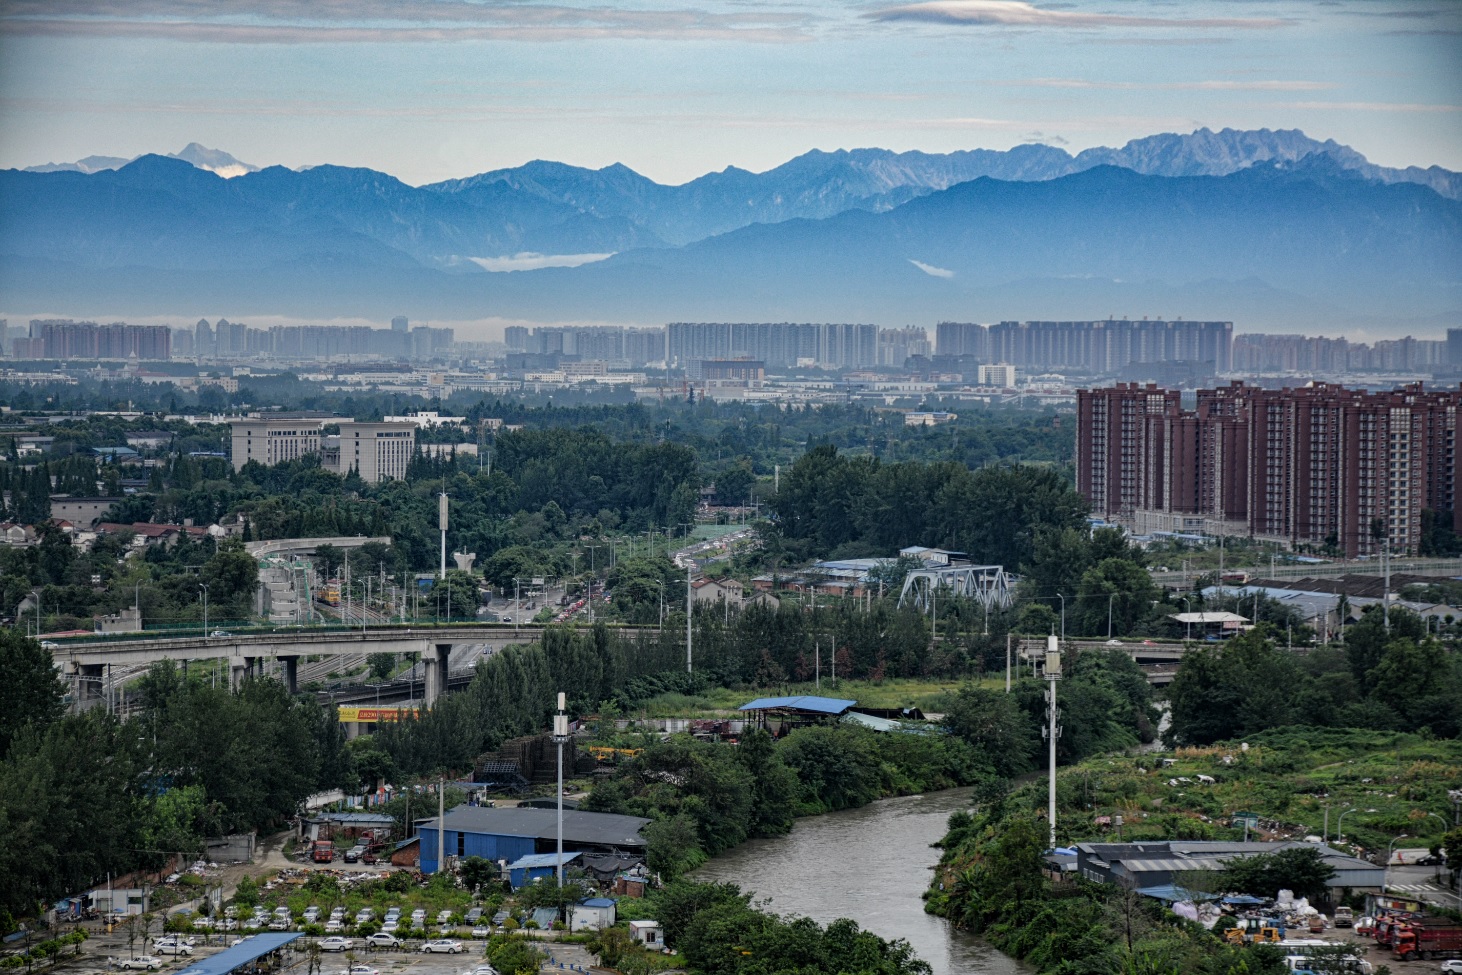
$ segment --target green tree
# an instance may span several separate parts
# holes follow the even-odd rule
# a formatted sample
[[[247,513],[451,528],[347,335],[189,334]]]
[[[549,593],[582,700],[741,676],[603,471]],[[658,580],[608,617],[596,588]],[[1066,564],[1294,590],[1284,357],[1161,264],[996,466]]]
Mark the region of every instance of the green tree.
[[[1317,900],[1323,898],[1335,873],[1333,866],[1326,862],[1322,853],[1313,847],[1297,847],[1244,858],[1231,858],[1224,863],[1223,882],[1230,890],[1255,896],[1272,897],[1281,889],[1290,889],[1296,896]]]
[[[443,614],[455,619],[474,617],[480,604],[477,587],[471,575],[457,570],[449,570],[445,579],[438,579],[426,597],[427,605],[434,608],[439,605]]]
[[[371,678],[377,681],[384,681],[391,675],[397,664],[397,656],[393,653],[380,652],[368,655],[367,664]]]
[[[63,713],[64,686],[58,678],[51,653],[40,646],[38,641],[27,638],[18,628],[8,627],[0,630],[0,673],[5,677],[0,682],[0,759],[8,753],[11,743],[23,727],[31,726],[41,733]]]
[[[498,866],[495,862],[476,856],[471,856],[463,860],[459,868],[459,876],[464,886],[471,892],[475,893],[498,878],[499,874]]]
[[[995,773],[1002,778],[1013,778],[1035,769],[1035,760],[1040,739],[1037,725],[1032,721],[1013,696],[974,685],[966,685],[955,694],[945,713],[944,724],[949,731],[974,748],[977,753],[986,757]]]
[[[1200,745],[1240,737],[1265,729],[1296,723],[1296,693],[1304,678],[1292,656],[1278,648],[1261,631],[1253,630],[1217,646],[1202,646],[1189,651],[1182,660],[1169,691],[1173,720],[1165,736],[1172,742]]]

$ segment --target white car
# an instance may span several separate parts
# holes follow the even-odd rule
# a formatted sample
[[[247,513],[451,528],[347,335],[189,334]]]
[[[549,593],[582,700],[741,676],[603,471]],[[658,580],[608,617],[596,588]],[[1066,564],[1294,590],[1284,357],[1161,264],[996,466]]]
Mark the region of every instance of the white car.
[[[382,931],[371,935],[365,938],[367,945],[379,948],[394,948],[403,946],[404,942],[397,938],[391,933]]]
[[[350,950],[353,946],[353,942],[349,939],[337,936],[324,938],[318,944],[320,951],[345,951]]]
[[[436,920],[438,924],[447,924],[450,920],[452,916],[452,912],[449,910],[442,910],[437,916]]]
[[[389,919],[384,922],[381,930],[385,933],[392,934],[398,930],[400,926],[398,921],[394,919]]]
[[[162,959],[147,955],[143,955],[122,960],[118,963],[118,967],[125,970],[156,970],[161,968],[163,963]]]
[[[446,939],[440,939],[428,941],[422,946],[422,951],[426,953],[459,953],[463,951],[463,945],[458,941]]]
[[[473,969],[472,975],[499,975],[496,969],[489,964],[483,964],[479,965]]]
[[[1441,967],[1441,971],[1445,973],[1462,973],[1462,959],[1453,959],[1442,962]]]
[[[356,964],[347,969],[341,971],[338,975],[380,975],[377,970],[363,964]]]
[[[475,939],[485,939],[489,937],[491,933],[488,927],[480,925],[471,929],[471,937]]]
[[[154,944],[154,950],[161,955],[192,955],[192,947],[184,943],[168,941],[169,942],[158,942]]]
[[[269,929],[275,931],[286,931],[291,928],[292,922],[287,918],[276,918],[268,924]]]

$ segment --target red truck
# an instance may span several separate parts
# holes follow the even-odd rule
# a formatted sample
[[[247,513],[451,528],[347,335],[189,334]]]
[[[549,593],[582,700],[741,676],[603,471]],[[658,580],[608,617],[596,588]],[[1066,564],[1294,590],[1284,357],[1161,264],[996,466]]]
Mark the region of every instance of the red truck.
[[[318,863],[332,863],[334,859],[334,855],[333,842],[325,840],[316,840],[312,849],[312,861]]]
[[[1425,960],[1462,957],[1462,925],[1447,918],[1417,918],[1401,924],[1395,930],[1392,941],[1393,954],[1396,959],[1410,961],[1420,958]]]

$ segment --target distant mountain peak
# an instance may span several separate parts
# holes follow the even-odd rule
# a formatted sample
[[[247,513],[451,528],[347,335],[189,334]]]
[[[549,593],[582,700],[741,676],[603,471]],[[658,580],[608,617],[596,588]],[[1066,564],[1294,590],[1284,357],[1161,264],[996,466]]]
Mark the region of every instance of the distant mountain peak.
[[[208,148],[192,141],[179,152],[165,154],[167,158],[178,159],[189,163],[198,168],[229,178],[257,171],[259,167],[241,161],[224,151]],[[119,169],[143,156],[125,157],[91,155],[75,162],[63,163],[50,163],[24,168],[28,172],[79,172],[87,174]]]
[[[191,163],[198,168],[208,170],[226,178],[242,175],[257,171],[259,167],[241,161],[225,151],[207,148],[196,142],[190,142],[181,152],[170,154],[174,158],[180,159]]]

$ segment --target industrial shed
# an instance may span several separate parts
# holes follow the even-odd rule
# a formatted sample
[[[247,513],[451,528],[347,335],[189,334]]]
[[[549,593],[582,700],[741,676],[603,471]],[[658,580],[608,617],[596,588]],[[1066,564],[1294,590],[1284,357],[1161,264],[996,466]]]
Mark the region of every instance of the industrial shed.
[[[474,856],[511,863],[535,854],[552,854],[556,851],[557,811],[548,809],[459,806],[447,812],[440,827],[437,818],[419,824],[421,872],[430,874],[440,869],[437,860],[438,829],[443,829],[447,861]],[[651,821],[638,817],[565,809],[563,816],[564,852],[643,855],[647,844],[639,831]]]
[[[815,696],[793,696],[787,697],[759,698],[741,706],[738,711],[751,712],[758,727],[765,729],[771,719],[776,719],[780,730],[785,731],[792,727],[834,720],[842,716],[858,703],[854,700],[838,699]]]

